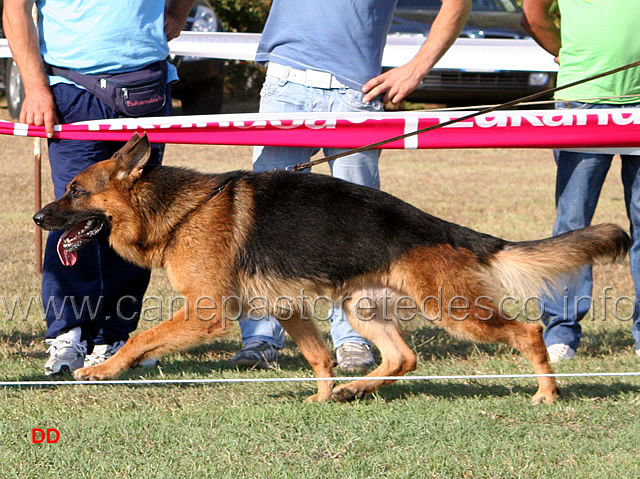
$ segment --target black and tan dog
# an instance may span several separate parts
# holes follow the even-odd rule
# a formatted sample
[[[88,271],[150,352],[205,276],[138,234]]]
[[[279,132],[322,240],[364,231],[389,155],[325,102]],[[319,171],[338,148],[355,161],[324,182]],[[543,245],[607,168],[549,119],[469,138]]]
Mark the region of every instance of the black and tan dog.
[[[125,259],[148,268],[164,267],[173,286],[186,297],[186,306],[171,319],[132,337],[118,353],[100,365],[75,370],[76,379],[109,379],[148,358],[195,346],[227,333],[224,307],[230,297],[242,298],[245,307],[255,297],[267,298],[270,309],[293,338],[319,378],[332,377],[333,359],[312,321],[304,320],[296,301],[281,302],[286,298],[325,296],[344,303],[351,326],[378,347],[382,358],[380,366],[369,374],[374,377],[398,376],[415,369],[417,358],[402,338],[396,321],[370,310],[367,318],[357,318],[362,299],[384,291],[400,295],[456,337],[477,341],[506,343],[526,355],[536,374],[551,374],[540,325],[509,320],[497,306],[504,294],[534,295],[558,278],[600,258],[613,259],[625,255],[630,243],[628,235],[616,225],[598,225],[553,238],[519,243],[509,242],[435,218],[388,194],[321,175],[277,172],[257,174],[241,171],[210,176],[179,168],[145,166],[149,156],[149,141],[135,135],[114,157],[87,168],[70,183],[64,196],[43,208],[33,219],[46,230],[67,230],[58,246],[62,261],[72,265],[77,251],[100,234],[108,234],[111,246]],[[372,379],[353,381],[334,388],[331,380],[318,381],[318,392],[310,400],[351,400],[392,381]],[[558,394],[554,378],[538,377],[539,387],[533,403],[553,402]],[[199,320],[196,309],[206,297],[207,320]],[[436,297],[446,306],[436,308]]]

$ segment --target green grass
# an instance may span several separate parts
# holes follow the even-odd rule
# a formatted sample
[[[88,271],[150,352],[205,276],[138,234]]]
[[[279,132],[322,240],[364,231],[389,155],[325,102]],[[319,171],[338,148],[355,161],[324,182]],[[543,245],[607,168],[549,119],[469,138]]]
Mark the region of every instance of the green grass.
[[[625,382],[608,379],[592,381],[564,381],[564,399],[554,406],[534,407],[528,404],[534,388],[528,382],[458,381],[423,383],[402,382],[382,390],[372,398],[350,404],[307,404],[302,401],[312,387],[299,384],[125,387],[89,386],[5,391],[2,398],[3,423],[8,433],[0,442],[0,477],[46,477],[53,472],[70,477],[217,477],[436,477],[599,477],[615,469],[617,477],[636,477],[640,472],[634,440],[640,432],[638,387]],[[469,357],[447,357],[421,368],[421,373],[452,374],[489,371],[519,370],[527,365],[506,351],[497,361],[476,352]],[[192,365],[199,354],[190,354],[168,362],[163,369],[167,377],[261,377],[300,376],[308,374],[292,361],[283,371],[233,373],[222,364],[212,371]],[[30,433],[33,426],[58,428],[62,437],[57,444],[31,445]],[[580,361],[571,367],[580,370]]]
[[[636,378],[559,379],[562,397],[555,405],[535,407],[529,404],[536,387],[533,379],[483,380],[400,381],[369,398],[349,404],[305,404],[304,399],[314,392],[314,383],[252,383],[197,386],[70,386],[0,389],[0,478],[72,477],[77,478],[185,477],[398,478],[469,478],[639,477],[637,439],[640,435],[640,380]],[[382,153],[382,188],[440,217],[515,241],[548,236],[553,220],[553,162],[550,151],[547,150],[396,151]],[[21,138],[0,138],[0,279],[0,294],[10,305],[16,296],[25,300],[39,294],[39,278],[33,270],[32,140]],[[529,363],[505,346],[472,344],[454,340],[438,329],[421,327],[408,340],[421,359],[416,375],[531,374]],[[293,344],[287,343],[279,369],[265,372],[232,370],[229,362],[240,344],[237,330],[224,340],[164,359],[158,369],[128,371],[123,378],[262,378],[311,377],[311,372]],[[558,367],[557,372],[637,371],[640,361],[633,353],[630,325],[596,311],[597,320],[584,322],[585,335],[576,361]],[[35,308],[25,320],[7,318],[0,300],[0,380],[41,380],[45,360],[44,323]],[[211,171],[250,167],[250,148],[171,145],[167,148],[166,162]],[[602,195],[596,220],[626,224],[618,173],[613,171]],[[628,264],[597,266],[595,291],[611,284],[614,295],[632,294]],[[31,444],[31,428],[58,428],[61,437],[57,444]],[[162,272],[154,272],[149,294],[167,297],[174,294]],[[45,199],[52,198],[45,166]],[[145,322],[140,328],[152,327],[156,322]]]

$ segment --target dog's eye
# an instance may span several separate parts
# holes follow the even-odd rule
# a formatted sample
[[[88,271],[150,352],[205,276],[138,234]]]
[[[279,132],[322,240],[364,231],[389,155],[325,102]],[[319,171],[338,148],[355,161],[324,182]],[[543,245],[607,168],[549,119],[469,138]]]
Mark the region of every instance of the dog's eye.
[[[71,185],[69,189],[70,195],[73,198],[77,198],[86,194],[88,193],[77,185],[73,184],[74,185]]]

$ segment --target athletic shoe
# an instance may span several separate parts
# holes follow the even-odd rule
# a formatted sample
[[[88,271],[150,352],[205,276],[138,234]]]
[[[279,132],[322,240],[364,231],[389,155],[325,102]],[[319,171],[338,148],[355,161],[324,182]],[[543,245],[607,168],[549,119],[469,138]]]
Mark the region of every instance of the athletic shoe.
[[[276,367],[279,353],[278,349],[270,343],[262,341],[251,341],[244,345],[232,359],[232,366],[237,368],[246,369],[270,369]]]
[[[76,327],[66,333],[60,335],[54,339],[45,339],[45,343],[50,347],[46,350],[50,356],[44,367],[45,375],[56,375],[64,373],[71,373],[75,370],[83,366],[85,355],[87,351],[87,341],[80,341],[81,333],[81,327]]]
[[[112,356],[125,345],[125,341],[121,340],[111,344],[107,344],[95,345],[92,353],[86,356],[84,360],[84,367],[92,366],[100,364]],[[138,366],[143,367],[152,367],[158,364],[158,359],[154,358],[150,358],[141,362]]]
[[[375,361],[369,345],[361,343],[344,343],[336,349],[337,367],[345,371],[352,372],[364,372],[375,366]]]
[[[575,357],[576,351],[569,346],[568,345],[559,343],[560,344],[554,344],[548,347],[547,350],[549,357],[549,361],[552,363],[558,363],[562,361],[571,360]]]
[[[638,348],[636,348],[635,351],[636,355],[640,357],[640,347]]]

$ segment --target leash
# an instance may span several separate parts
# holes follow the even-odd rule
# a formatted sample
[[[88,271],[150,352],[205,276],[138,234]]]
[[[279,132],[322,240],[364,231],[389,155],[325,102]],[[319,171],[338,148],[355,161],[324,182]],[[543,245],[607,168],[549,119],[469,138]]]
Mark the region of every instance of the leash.
[[[498,110],[507,108],[539,98],[543,96],[610,75],[640,66],[640,60],[632,63],[601,73],[557,87],[552,88],[507,102],[485,108],[458,118],[454,119],[391,138],[346,151],[338,154],[306,162],[299,163],[293,166],[285,168],[286,170],[295,172],[310,168],[317,165],[353,154],[370,150],[403,139],[447,126]]]

